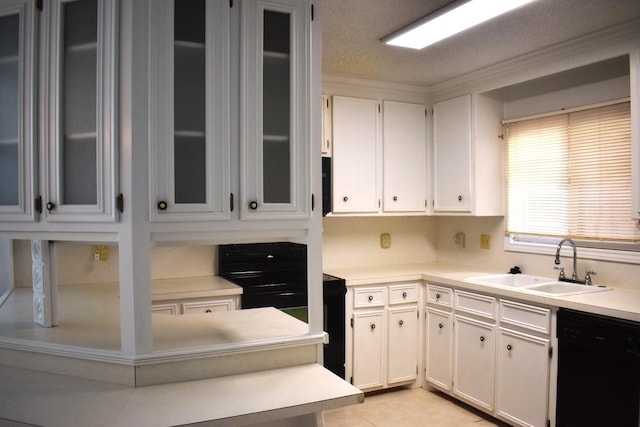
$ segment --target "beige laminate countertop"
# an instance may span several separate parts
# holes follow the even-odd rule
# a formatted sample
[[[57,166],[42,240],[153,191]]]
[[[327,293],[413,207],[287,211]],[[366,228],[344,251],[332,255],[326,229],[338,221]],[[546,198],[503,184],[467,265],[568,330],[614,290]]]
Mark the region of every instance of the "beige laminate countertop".
[[[404,264],[400,265],[326,269],[325,273],[344,278],[348,287],[389,283],[404,281],[423,280],[428,283],[444,285],[456,288],[488,293],[503,297],[555,307],[567,308],[640,322],[640,291],[614,288],[606,291],[575,295],[560,296],[544,295],[526,289],[501,286],[482,285],[465,281],[468,277],[502,273],[494,270],[469,269],[458,266],[453,266],[440,263],[424,263],[422,264]]]
[[[208,297],[231,296],[242,295],[242,287],[234,284],[218,276],[203,276],[201,277],[173,278],[165,279],[155,279],[151,281],[153,302],[180,299]]]

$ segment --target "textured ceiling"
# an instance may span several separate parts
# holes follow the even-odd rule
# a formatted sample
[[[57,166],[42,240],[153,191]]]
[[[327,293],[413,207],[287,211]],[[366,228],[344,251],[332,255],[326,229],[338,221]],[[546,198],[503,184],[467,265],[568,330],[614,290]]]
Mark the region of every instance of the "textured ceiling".
[[[418,51],[416,50],[383,45],[379,40],[406,25],[448,4],[451,0],[320,0],[323,23],[323,73],[338,76],[345,76],[391,82],[429,86],[508,59],[600,30],[640,18],[640,0],[539,0]]]

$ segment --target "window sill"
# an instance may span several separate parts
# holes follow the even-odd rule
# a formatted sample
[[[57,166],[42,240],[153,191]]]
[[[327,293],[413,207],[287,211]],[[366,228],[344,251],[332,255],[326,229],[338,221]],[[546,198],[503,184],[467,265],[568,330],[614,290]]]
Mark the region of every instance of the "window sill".
[[[580,259],[587,259],[632,264],[640,264],[640,252],[632,250],[625,250],[603,249],[583,247],[578,246],[578,255]],[[529,242],[525,241],[516,241],[510,236],[505,236],[504,241],[504,247],[505,251],[548,255],[555,256],[557,244]],[[570,247],[564,246],[562,252],[564,257],[566,250],[570,250]]]

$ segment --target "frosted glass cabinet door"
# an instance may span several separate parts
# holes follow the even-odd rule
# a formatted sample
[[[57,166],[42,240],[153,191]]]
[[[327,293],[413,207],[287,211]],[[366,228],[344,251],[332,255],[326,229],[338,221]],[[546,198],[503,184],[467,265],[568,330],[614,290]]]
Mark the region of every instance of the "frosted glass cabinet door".
[[[311,31],[310,2],[299,0],[280,0],[275,2],[257,1],[241,2],[242,20],[242,59],[241,154],[242,218],[259,218],[307,217],[310,209],[310,179],[308,169],[311,134],[310,129],[310,37]]]
[[[44,198],[45,216],[50,221],[115,221],[116,153],[116,71],[117,0],[77,0],[73,1],[53,0],[43,3],[43,13],[42,46],[46,49],[43,67],[47,90],[46,141],[49,172]]]
[[[33,198],[34,191],[33,184],[34,163],[33,152],[33,109],[35,104],[34,91],[34,17],[33,2],[29,0],[7,0],[0,3],[0,221],[34,221]]]
[[[231,206],[229,145],[229,69],[230,17],[231,9],[227,3],[216,0],[194,0],[188,1],[158,0],[150,3],[151,10],[150,91],[152,111],[151,116],[151,139],[153,143],[150,158],[150,218],[155,221],[228,219]]]

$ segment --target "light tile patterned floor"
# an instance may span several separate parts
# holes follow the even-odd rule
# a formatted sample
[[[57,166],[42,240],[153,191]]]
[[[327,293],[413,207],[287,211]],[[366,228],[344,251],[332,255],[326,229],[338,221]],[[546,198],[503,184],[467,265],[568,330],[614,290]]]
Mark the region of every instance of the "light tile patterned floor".
[[[458,402],[440,393],[431,392],[420,388],[415,389],[399,389],[387,392],[367,394],[364,403],[334,410],[324,412],[324,419],[325,427],[468,427],[507,426],[499,421],[468,406]]]

